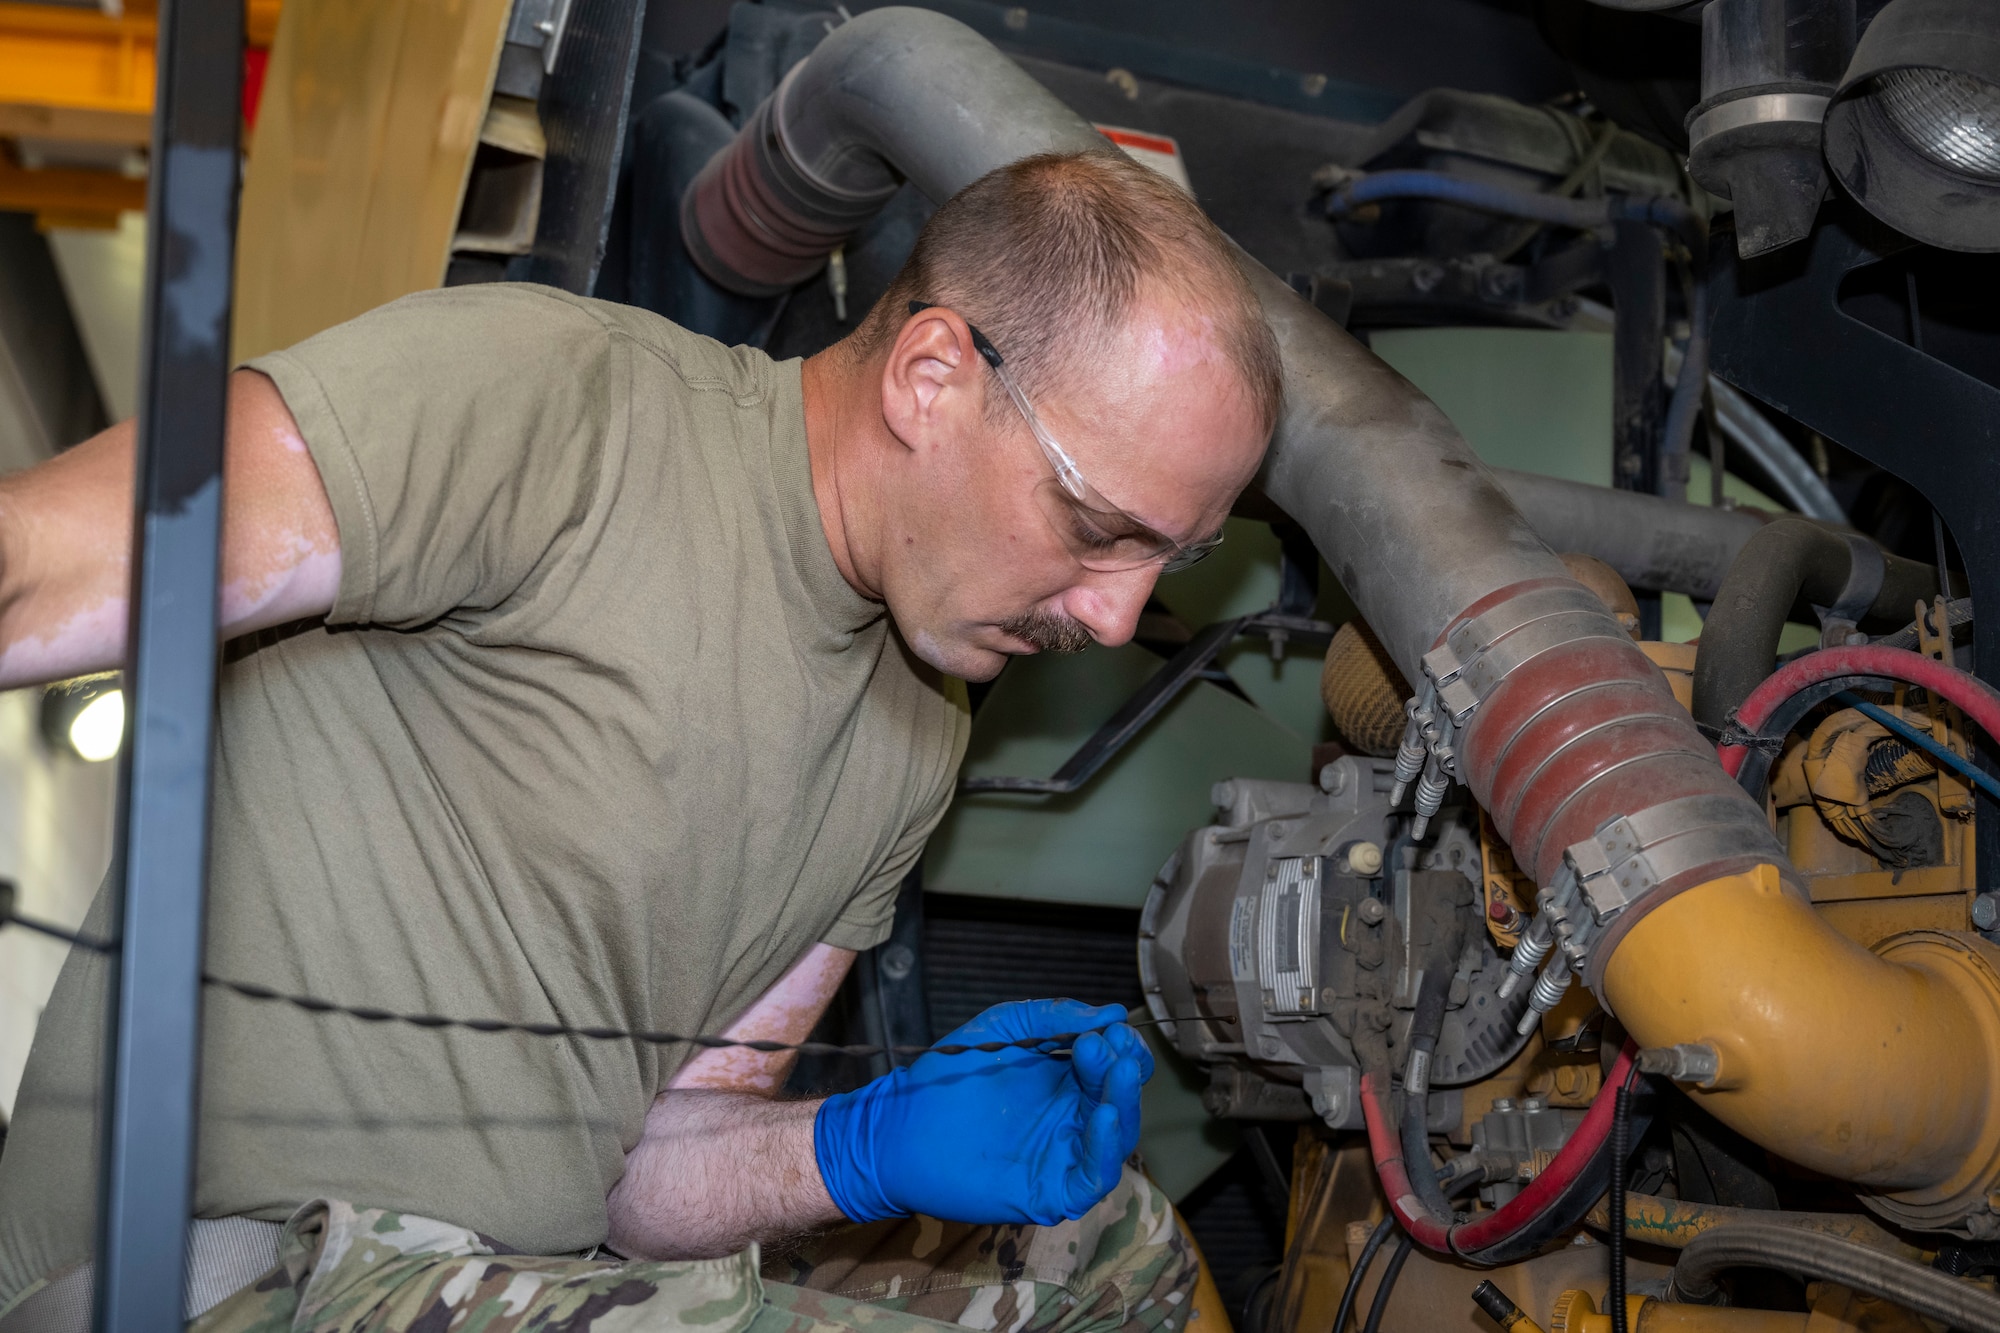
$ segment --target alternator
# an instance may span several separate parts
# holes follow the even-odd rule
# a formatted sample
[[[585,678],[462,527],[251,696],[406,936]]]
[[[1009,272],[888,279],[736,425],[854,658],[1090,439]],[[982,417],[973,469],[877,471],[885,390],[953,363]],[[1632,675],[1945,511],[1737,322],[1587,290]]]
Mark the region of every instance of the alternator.
[[[1211,1071],[1207,1105],[1218,1115],[1257,1119],[1319,1117],[1337,1129],[1360,1128],[1359,1078],[1362,1068],[1401,1068],[1418,994],[1428,971],[1451,970],[1450,1005],[1431,1066],[1431,1084],[1443,1090],[1481,1080],[1505,1065],[1523,1043],[1515,1031],[1528,995],[1499,996],[1506,968],[1483,926],[1475,884],[1480,860],[1476,809],[1445,805],[1422,831],[1390,801],[1398,776],[1394,761],[1349,756],[1326,766],[1318,786],[1236,778],[1215,786],[1216,823],[1192,832],[1154,881],[1142,918],[1139,962],[1150,1009],[1182,1054]],[[1456,1125],[1460,1099],[1447,1091],[1430,1098],[1438,1126]]]

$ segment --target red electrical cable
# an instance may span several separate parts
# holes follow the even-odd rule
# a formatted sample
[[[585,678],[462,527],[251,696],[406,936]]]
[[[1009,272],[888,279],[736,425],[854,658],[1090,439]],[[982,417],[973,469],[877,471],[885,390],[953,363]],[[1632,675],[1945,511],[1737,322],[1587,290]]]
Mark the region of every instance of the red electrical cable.
[[[1966,672],[1911,650],[1875,645],[1823,649],[1782,666],[1755,689],[1736,711],[1736,724],[1742,731],[1757,735],[1784,702],[1808,687],[1841,677],[1860,676],[1887,677],[1925,688],[1960,708],[1992,738],[2000,742],[2000,693]],[[1750,749],[1746,746],[1724,743],[1717,747],[1723,767],[1732,777],[1737,776]]]
[[[1446,1254],[1452,1253],[1449,1223],[1436,1219],[1418,1198],[1408,1176],[1395,1119],[1388,1109],[1387,1075],[1367,1071],[1361,1079],[1361,1101],[1373,1160],[1390,1208],[1406,1232],[1427,1249]]]
[[[1387,1080],[1382,1074],[1363,1074],[1361,1098],[1374,1163],[1392,1212],[1415,1241],[1436,1252],[1469,1257],[1505,1241],[1538,1218],[1583,1174],[1609,1136],[1614,1113],[1615,1090],[1629,1078],[1637,1047],[1627,1041],[1581,1123],[1550,1164],[1510,1200],[1492,1212],[1452,1226],[1435,1218],[1422,1206],[1410,1184],[1393,1115],[1389,1115]]]

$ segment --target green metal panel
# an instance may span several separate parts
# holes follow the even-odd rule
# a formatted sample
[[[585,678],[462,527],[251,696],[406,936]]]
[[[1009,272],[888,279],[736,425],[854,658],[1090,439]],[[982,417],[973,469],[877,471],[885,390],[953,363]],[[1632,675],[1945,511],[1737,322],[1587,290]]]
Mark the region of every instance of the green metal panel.
[[[930,891],[1045,901],[1138,907],[1158,869],[1189,831],[1213,817],[1208,793],[1215,782],[1232,775],[1305,780],[1310,761],[1310,744],[1268,714],[1207,682],[1196,682],[1079,792],[1057,796],[987,792],[962,795],[928,848],[923,881]],[[1042,655],[1012,663],[979,709],[964,774],[1046,776],[1158,668],[1161,659],[1135,645],[1068,656]]]
[[[1141,1092],[1142,1135],[1140,1149],[1149,1176],[1177,1203],[1230,1158],[1241,1144],[1236,1125],[1210,1117],[1199,1097],[1207,1082],[1206,1075],[1179,1055],[1151,1029],[1141,1029],[1156,1057],[1156,1073]]]
[[[1438,404],[1488,464],[1606,486],[1611,483],[1612,339],[1610,333],[1486,328],[1439,328],[1381,331],[1370,336],[1370,347]]]

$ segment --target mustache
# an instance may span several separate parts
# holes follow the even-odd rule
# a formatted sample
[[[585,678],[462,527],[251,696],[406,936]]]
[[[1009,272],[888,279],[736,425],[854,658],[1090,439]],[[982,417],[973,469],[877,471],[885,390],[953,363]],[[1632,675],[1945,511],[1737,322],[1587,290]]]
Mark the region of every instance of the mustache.
[[[1029,644],[1041,652],[1069,654],[1081,652],[1094,642],[1092,635],[1082,624],[1068,617],[1042,610],[1036,610],[1001,622],[998,627],[1006,634]]]

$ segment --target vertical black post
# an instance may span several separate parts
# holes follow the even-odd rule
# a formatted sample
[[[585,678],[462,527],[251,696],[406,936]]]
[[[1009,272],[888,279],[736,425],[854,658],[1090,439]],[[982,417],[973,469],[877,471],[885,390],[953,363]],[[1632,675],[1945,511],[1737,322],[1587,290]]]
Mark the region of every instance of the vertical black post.
[[[1644,222],[1622,221],[1615,224],[1615,239],[1607,264],[1607,280],[1612,292],[1615,317],[1613,383],[1613,487],[1651,494],[1657,492],[1660,470],[1660,448],[1665,415],[1664,362],[1666,281],[1664,247],[1658,230]],[[1640,593],[1641,637],[1657,640],[1661,633],[1661,605],[1657,593]]]
[[[1603,270],[1612,291],[1612,482],[1622,490],[1640,490],[1653,495],[1660,485],[1660,435],[1666,423],[1666,248],[1649,222],[1618,222],[1610,258]],[[1660,637],[1660,593],[1642,591],[1637,597],[1641,639]]]
[[[1657,488],[1659,441],[1664,416],[1665,258],[1659,231],[1644,222],[1621,221],[1615,225],[1616,237],[1606,268],[1614,304],[1614,487],[1654,494]]]
[[[105,1333],[161,1333],[182,1328],[185,1242],[193,1183],[210,762],[214,699],[222,465],[237,195],[243,0],[165,0],[160,10],[157,88],[149,187],[147,285],[139,404],[133,557],[126,679],[130,721],[121,774],[122,942],[111,1024],[97,1259],[96,1324]]]

